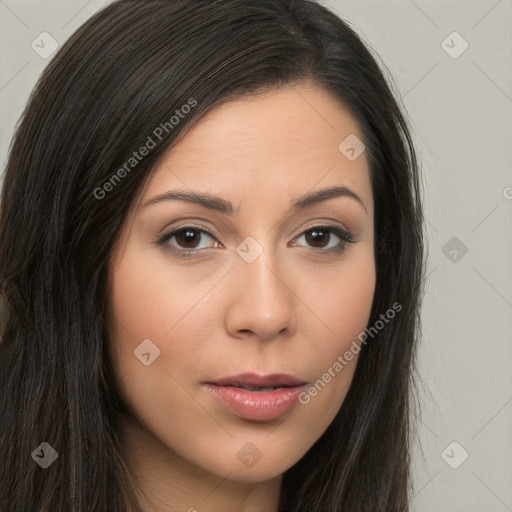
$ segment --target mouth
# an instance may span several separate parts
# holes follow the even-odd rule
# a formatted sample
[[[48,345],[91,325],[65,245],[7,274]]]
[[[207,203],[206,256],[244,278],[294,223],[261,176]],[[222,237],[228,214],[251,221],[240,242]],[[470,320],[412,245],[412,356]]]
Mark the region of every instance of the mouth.
[[[275,420],[290,411],[297,403],[299,394],[304,390],[307,382],[288,374],[277,374],[263,375],[251,373],[228,377],[202,383],[205,389],[220,403],[228,408],[231,412],[244,419],[261,422]]]

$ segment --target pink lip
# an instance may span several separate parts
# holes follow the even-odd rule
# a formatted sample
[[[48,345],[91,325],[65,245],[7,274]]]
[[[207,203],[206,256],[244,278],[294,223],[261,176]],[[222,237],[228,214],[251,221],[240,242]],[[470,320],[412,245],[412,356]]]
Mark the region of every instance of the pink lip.
[[[306,382],[286,374],[259,375],[252,373],[237,375],[203,383],[205,389],[217,399],[229,407],[232,412],[245,419],[256,421],[268,421],[276,419],[290,411],[297,402],[299,394],[304,388]],[[242,389],[240,385],[259,387],[275,387],[275,390],[257,391]]]

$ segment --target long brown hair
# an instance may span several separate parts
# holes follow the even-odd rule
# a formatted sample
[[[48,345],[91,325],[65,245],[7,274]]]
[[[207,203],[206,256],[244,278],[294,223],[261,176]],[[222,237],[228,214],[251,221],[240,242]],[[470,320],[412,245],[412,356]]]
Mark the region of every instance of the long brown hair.
[[[419,313],[424,272],[423,225],[419,174],[413,145],[402,111],[374,57],[349,25],[326,8],[311,0],[127,0],[113,2],[91,18],[64,44],[41,77],[24,112],[11,147],[0,201],[0,285],[13,301],[13,318],[0,346],[0,511],[5,512],[63,511],[88,512],[140,510],[116,433],[116,421],[123,410],[107,346],[106,309],[110,258],[128,212],[163,154],[215,104],[256,92],[308,80],[331,91],[350,110],[362,130],[369,160],[375,209],[375,254],[377,282],[369,325],[373,325],[395,302],[403,309],[361,349],[353,382],[336,418],[307,454],[284,474],[279,510],[294,512],[407,512],[410,484],[411,403],[414,397],[415,355],[420,332]],[[153,150],[118,181],[108,195],[100,199],[97,192],[161,124],[166,127]],[[45,441],[59,454],[55,463],[42,470],[31,455]],[[193,97],[198,104],[175,125],[167,121]]]

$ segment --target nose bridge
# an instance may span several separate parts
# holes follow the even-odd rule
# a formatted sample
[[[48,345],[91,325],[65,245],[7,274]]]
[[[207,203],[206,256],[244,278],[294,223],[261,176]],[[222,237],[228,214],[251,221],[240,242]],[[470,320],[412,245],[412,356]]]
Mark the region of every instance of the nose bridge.
[[[270,241],[272,236],[268,235],[265,243],[261,243],[252,237],[247,237],[236,249],[238,256],[235,263],[234,274],[236,292],[231,314],[231,327],[237,330],[249,330],[263,338],[269,338],[294,325],[293,294],[286,283],[286,278],[283,274],[283,267],[278,260],[278,255]]]
[[[276,302],[287,299],[286,288],[283,281],[282,272],[282,267],[277,260],[277,255],[270,242],[270,235],[266,239],[265,248],[255,240],[247,240],[240,245],[237,253],[247,254],[249,257],[240,256],[240,261],[238,261],[238,271],[244,275],[244,280],[248,286],[247,292],[251,296],[255,297],[260,304],[257,304],[261,307],[271,308],[270,299],[275,300]],[[248,253],[242,253],[248,248]]]

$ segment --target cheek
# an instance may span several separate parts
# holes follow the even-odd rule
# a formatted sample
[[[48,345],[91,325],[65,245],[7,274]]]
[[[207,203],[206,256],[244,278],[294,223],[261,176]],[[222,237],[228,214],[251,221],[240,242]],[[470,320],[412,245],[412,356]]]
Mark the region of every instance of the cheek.
[[[197,371],[197,365],[205,349],[203,331],[209,333],[209,322],[205,319],[212,317],[211,308],[206,307],[209,301],[201,300],[211,287],[206,275],[193,274],[182,268],[171,272],[168,264],[145,258],[133,249],[125,253],[112,273],[112,292],[110,300],[109,321],[111,328],[111,347],[124,399],[143,417],[152,417],[156,411],[168,409],[170,405],[188,414],[190,407],[190,397],[180,383],[186,383]],[[136,356],[148,352],[151,363],[147,366]]]
[[[310,289],[308,300],[314,307],[314,311],[324,327],[322,331],[325,335],[317,348],[323,347],[322,353],[344,350],[358,334],[364,330],[369,320],[376,284],[375,264],[373,254],[370,250],[366,250],[352,253],[345,266],[341,266],[333,271],[326,271],[316,276],[313,294]],[[312,336],[313,341],[318,338]]]
[[[131,254],[127,252],[112,274],[112,292],[110,304],[110,319],[116,334],[118,352],[128,352],[133,356],[133,351],[144,339],[151,339],[163,352],[166,341],[187,325],[189,312],[196,307],[198,302],[208,289],[206,283],[201,284],[200,279],[180,269],[170,273],[169,265],[144,257],[132,250]]]
[[[111,328],[111,340],[117,376],[120,380],[120,392],[131,413],[142,423],[165,427],[160,434],[170,438],[182,436],[177,422],[160,422],[172,411],[180,410],[180,423],[198,423],[202,410],[196,402],[190,400],[190,395],[183,385],[194,371],[195,356],[192,319],[196,313],[193,307],[207,290],[200,292],[201,285],[191,281],[181,272],[172,275],[157,262],[143,261],[142,256],[127,251],[112,273],[112,291],[109,313]],[[147,366],[136,356],[147,352],[151,355]],[[169,279],[169,286],[165,285],[164,279]],[[142,346],[146,347],[144,351],[138,349]],[[175,340],[185,340],[179,344]]]
[[[361,342],[358,337],[367,327],[373,301],[376,279],[373,253],[369,250],[351,259],[344,268],[319,278],[326,286],[315,286],[315,293],[308,296],[309,303],[319,305],[315,312],[321,321],[321,336],[310,333],[309,338],[313,343],[310,355],[311,366],[315,369],[316,379],[310,389],[309,398],[330,417],[333,418],[341,405],[351,383],[359,355]]]
[[[373,266],[364,269],[359,273],[354,273],[346,277],[340,285],[340,290],[337,296],[337,312],[332,310],[334,330],[341,340],[354,339],[367,325],[370,315],[375,289],[375,274]]]
[[[112,309],[114,317],[128,332],[146,337],[162,335],[162,330],[171,328],[173,318],[168,313],[175,311],[177,304],[169,304],[169,299],[172,295],[172,290],[176,288],[176,276],[168,275],[169,286],[165,286],[165,274],[160,271],[157,265],[152,265],[151,260],[147,261],[133,253],[126,255],[113,272]],[[161,312],[167,310],[168,320]],[[165,325],[161,324],[165,318]]]

